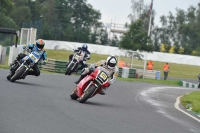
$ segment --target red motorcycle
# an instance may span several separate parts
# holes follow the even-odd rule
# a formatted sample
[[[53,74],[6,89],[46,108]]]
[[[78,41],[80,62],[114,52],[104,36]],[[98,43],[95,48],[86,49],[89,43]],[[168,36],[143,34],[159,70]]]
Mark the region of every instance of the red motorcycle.
[[[108,81],[109,75],[106,69],[102,67],[97,67],[99,68],[96,68],[94,72],[93,72],[89,75],[88,75],[83,79],[82,79],[73,91],[72,91],[70,95],[71,99],[76,100],[78,99],[80,103],[83,103],[94,96],[105,87],[109,87],[110,83]]]

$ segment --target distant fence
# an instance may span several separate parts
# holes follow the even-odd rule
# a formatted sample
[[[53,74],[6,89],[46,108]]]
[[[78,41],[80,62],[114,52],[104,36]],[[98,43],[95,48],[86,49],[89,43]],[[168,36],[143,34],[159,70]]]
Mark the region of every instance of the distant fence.
[[[148,71],[143,72],[143,69],[138,69],[122,67],[121,69],[119,66],[118,77],[129,78],[142,78],[144,73],[144,78],[148,78],[160,80],[160,71],[150,70],[146,70]],[[41,65],[40,68],[41,70],[50,71],[48,72],[63,73],[63,75],[66,71],[66,65],[67,61],[51,59],[48,59],[48,63],[45,65]],[[81,71],[80,71],[76,74],[81,74]]]
[[[65,73],[66,69],[66,65],[67,61],[64,61],[52,59],[48,59],[48,63],[46,65],[42,65],[39,67],[43,70],[51,72],[61,73]]]

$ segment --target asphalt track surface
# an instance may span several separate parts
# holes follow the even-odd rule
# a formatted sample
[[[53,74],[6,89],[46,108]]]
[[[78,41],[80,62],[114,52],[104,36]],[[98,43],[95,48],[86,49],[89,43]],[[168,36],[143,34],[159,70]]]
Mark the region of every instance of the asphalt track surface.
[[[187,115],[178,110],[173,106],[176,101],[176,98],[182,95],[195,90],[196,89],[188,88],[163,86],[154,84],[146,83],[126,82],[118,81],[108,89],[106,96],[97,95],[86,102],[87,103],[82,104],[77,101],[70,99],[70,92],[75,86],[74,82],[79,76],[66,76],[63,74],[50,74],[42,73],[40,77],[29,76],[24,80],[20,80],[13,83],[9,82],[6,78],[9,70],[0,69],[0,133],[200,133],[200,123]],[[185,111],[181,105],[178,106]]]

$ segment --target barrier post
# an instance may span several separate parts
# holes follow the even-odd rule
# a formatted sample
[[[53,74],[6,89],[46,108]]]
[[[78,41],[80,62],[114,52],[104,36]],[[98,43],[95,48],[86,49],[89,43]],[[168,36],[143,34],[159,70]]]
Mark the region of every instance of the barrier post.
[[[156,79],[159,80],[160,80],[160,71],[156,71]]]

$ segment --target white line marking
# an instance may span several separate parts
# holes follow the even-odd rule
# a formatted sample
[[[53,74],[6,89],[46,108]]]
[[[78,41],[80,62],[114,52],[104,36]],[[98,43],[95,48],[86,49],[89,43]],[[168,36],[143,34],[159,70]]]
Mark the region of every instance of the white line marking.
[[[179,108],[179,106],[178,106],[180,102],[180,97],[183,97],[181,96],[179,97],[177,97],[176,102],[174,105],[176,109],[180,111],[194,119],[199,122],[200,122],[200,120],[186,112]]]

